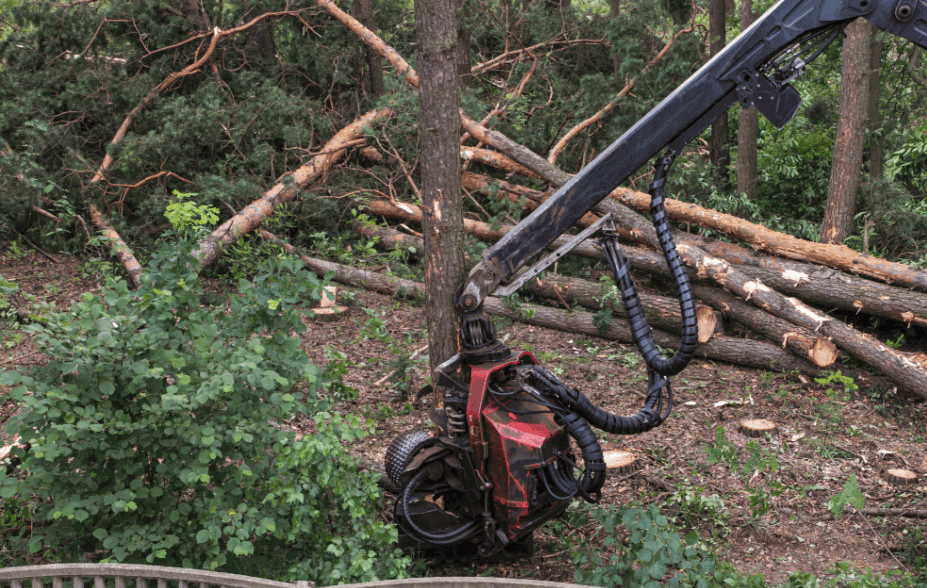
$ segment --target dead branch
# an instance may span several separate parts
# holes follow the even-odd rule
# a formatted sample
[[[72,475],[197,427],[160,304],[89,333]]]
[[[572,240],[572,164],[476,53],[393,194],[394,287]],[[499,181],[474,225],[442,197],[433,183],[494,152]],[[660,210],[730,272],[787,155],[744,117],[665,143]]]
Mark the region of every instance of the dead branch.
[[[508,51],[482,63],[472,66],[471,71],[475,74],[490,71],[515,59],[519,59],[526,55],[530,55],[539,49],[547,47],[559,47],[559,49],[563,49],[576,45],[587,45],[594,44],[601,45],[607,49],[611,49],[611,44],[603,39],[560,39],[558,34],[558,37],[551,41],[541,42],[531,46]]]
[[[503,95],[488,114],[482,119],[481,124],[486,125],[495,116],[501,116],[505,111],[510,103],[520,97],[533,74],[536,68],[538,61],[536,57],[533,60],[530,70],[524,74],[516,88],[510,95],[504,92]],[[460,139],[461,145],[470,137],[469,133],[464,133]]]

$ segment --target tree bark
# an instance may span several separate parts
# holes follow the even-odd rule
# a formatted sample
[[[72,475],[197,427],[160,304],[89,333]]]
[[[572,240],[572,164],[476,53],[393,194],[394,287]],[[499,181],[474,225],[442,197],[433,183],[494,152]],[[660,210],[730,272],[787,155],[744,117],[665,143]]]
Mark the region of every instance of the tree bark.
[[[712,124],[711,145],[710,157],[719,174],[723,184],[727,184],[728,169],[730,162],[729,139],[730,130],[726,112]],[[710,38],[709,49],[710,55],[714,56],[722,50],[725,45],[726,39],[725,25],[726,21],[726,9],[724,0],[709,0],[709,34]]]
[[[841,93],[838,120],[831,175],[821,234],[821,243],[841,243],[851,234],[859,185],[867,111],[870,61],[871,24],[863,19],[858,19],[846,27],[847,35],[843,46]]]
[[[883,148],[882,125],[880,114],[880,79],[882,52],[882,44],[878,36],[881,30],[872,25],[871,30],[872,35],[871,39],[870,58],[868,108],[868,126],[869,148],[870,182],[880,181],[883,177]]]
[[[133,289],[139,289],[141,277],[143,269],[133,254],[131,250],[121,237],[110,225],[106,223],[98,209],[92,203],[89,205],[91,221],[101,233],[112,242],[112,248],[116,256],[123,265],[126,271]]]
[[[757,151],[758,121],[758,112],[752,104],[749,108],[740,110],[738,114],[737,161],[737,192],[745,194],[749,200],[755,200],[757,196],[758,168]],[[741,31],[745,30],[751,25],[755,18],[752,8],[752,0],[742,0],[741,9]]]
[[[363,43],[366,61],[368,69],[370,84],[370,95],[377,99],[385,93],[385,88],[381,58],[375,49],[366,43]],[[359,22],[372,31],[376,30],[371,2],[371,0],[354,0],[351,5],[350,12]]]
[[[470,32],[468,24],[469,10],[469,5],[468,0],[458,0],[458,14],[459,18],[457,42],[457,70],[460,85],[463,89],[468,86],[472,80],[470,42]]]
[[[419,130],[422,171],[423,228],[425,249],[426,317],[429,336],[429,352],[432,371],[458,351],[457,339],[458,321],[453,296],[465,276],[463,252],[463,213],[461,195],[460,130],[457,61],[458,23],[457,12],[458,0],[415,0],[416,35],[419,49],[420,78],[419,95],[420,109]]]
[[[609,0],[609,18],[611,22],[617,19],[620,13],[621,0]],[[615,55],[612,57],[614,73],[616,77],[619,76],[622,59],[621,55]]]

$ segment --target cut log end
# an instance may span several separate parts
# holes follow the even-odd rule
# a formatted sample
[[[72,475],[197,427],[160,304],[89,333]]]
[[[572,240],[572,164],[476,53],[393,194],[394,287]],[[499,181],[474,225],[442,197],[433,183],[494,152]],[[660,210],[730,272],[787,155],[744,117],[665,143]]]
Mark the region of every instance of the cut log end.
[[[342,306],[335,305],[327,307],[322,307],[314,308],[313,310],[316,320],[327,322],[338,321],[346,312],[348,307]]]
[[[631,452],[620,450],[614,450],[603,453],[603,459],[606,465],[607,472],[619,475],[626,475],[635,472],[641,468],[641,463],[637,456]]]
[[[912,471],[904,469],[888,469],[883,474],[883,478],[891,484],[896,485],[911,485],[916,483],[918,479],[918,475]]]
[[[836,346],[830,339],[821,337],[817,339],[814,343],[809,352],[810,359],[817,365],[821,367],[825,367],[829,366],[835,362],[838,355],[838,351]]]
[[[705,306],[699,306],[696,311],[697,321],[698,343],[705,343],[711,339],[717,329],[718,323],[717,315],[712,308]]]
[[[754,438],[760,438],[765,436],[766,434],[775,435],[777,431],[777,427],[775,423],[766,419],[748,419],[740,422],[740,432],[749,437]]]

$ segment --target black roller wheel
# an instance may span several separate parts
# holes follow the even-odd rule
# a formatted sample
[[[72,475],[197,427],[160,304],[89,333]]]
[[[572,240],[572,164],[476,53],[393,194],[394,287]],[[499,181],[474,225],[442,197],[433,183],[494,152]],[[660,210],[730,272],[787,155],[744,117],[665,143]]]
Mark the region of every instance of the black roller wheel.
[[[400,477],[413,456],[422,448],[434,443],[435,441],[427,431],[420,429],[410,429],[397,436],[391,443],[386,453],[385,462],[385,469],[389,478],[395,485],[400,486]]]

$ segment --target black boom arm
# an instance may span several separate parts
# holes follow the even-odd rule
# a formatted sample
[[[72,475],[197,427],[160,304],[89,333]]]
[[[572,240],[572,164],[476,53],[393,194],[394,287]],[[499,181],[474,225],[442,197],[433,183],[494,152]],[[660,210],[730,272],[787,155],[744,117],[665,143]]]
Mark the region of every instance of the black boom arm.
[[[464,312],[480,309],[485,298],[513,276],[526,262],[544,249],[634,172],[668,147],[671,157],[678,156],[689,142],[738,101],[745,108],[753,105],[779,129],[794,116],[800,102],[799,94],[788,84],[853,20],[861,16],[882,29],[927,49],[927,3],[923,0],[779,0],[773,7],[619,138],[535,211],[484,253],[483,259],[470,273],[456,301]]]

